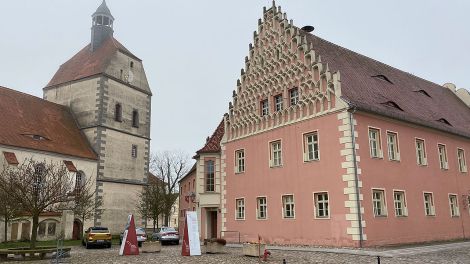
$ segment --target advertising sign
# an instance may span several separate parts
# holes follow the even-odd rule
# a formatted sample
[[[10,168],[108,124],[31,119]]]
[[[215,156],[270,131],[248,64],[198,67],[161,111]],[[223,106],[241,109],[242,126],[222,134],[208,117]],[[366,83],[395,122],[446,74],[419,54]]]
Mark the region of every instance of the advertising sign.
[[[185,256],[190,256],[201,255],[201,251],[199,237],[199,235],[197,213],[193,211],[187,211],[186,214],[184,232],[183,236],[182,255]]]

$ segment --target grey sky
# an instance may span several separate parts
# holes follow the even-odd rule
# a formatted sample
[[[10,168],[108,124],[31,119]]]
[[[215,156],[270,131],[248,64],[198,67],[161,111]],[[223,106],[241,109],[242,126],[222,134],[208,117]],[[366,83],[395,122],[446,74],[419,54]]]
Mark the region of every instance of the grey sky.
[[[114,24],[116,38],[143,61],[148,79],[154,95],[152,102],[151,151],[177,149],[192,154],[203,145],[206,137],[212,133],[226,111],[246,56],[258,19],[262,14],[262,6],[271,6],[271,1],[245,0],[230,1],[212,0],[185,1],[127,0],[107,0],[108,5],[116,20]],[[385,1],[370,0],[352,1],[285,0],[277,2],[297,26],[310,25],[315,26],[314,34],[342,46],[439,84],[452,81],[459,88],[470,88],[470,1],[405,0]],[[0,85],[42,97],[42,89],[52,77],[58,67],[90,42],[91,16],[102,0],[18,0],[12,1],[0,0],[0,51],[2,62],[0,66]]]

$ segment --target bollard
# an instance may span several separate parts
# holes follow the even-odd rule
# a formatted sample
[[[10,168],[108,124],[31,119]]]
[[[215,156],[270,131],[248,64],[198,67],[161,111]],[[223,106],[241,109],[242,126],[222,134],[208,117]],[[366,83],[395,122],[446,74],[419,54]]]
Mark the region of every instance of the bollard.
[[[377,256],[377,264],[378,264],[382,263],[380,261],[380,256]]]
[[[286,259],[283,259],[283,264],[287,264]]]

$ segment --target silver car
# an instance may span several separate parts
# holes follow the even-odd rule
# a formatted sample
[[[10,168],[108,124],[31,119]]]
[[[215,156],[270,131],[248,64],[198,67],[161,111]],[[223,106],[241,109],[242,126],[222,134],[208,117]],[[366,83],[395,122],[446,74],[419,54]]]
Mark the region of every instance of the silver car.
[[[144,228],[136,228],[136,232],[137,238],[138,246],[141,247],[143,242],[144,242],[148,239],[147,238],[146,232]],[[120,236],[120,240],[119,244],[121,244],[123,239],[123,236],[124,232],[121,232]]]
[[[162,245],[164,242],[175,243],[177,246],[179,243],[179,235],[177,231],[174,228],[170,227],[162,227],[156,230],[158,231],[152,234],[152,238],[155,240],[157,240],[161,241]]]

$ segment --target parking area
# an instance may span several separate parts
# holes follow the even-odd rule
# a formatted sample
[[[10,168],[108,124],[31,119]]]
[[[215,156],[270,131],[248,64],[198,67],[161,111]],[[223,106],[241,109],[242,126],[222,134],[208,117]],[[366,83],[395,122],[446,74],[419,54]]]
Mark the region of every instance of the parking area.
[[[164,245],[160,253],[143,253],[138,256],[118,256],[119,247],[114,245],[109,249],[104,248],[88,249],[81,247],[73,247],[71,257],[67,259],[67,263],[183,263],[214,263],[221,264],[234,263],[239,264],[258,263],[258,259],[242,255],[241,247],[226,247],[224,253],[220,254],[203,254],[202,256],[186,257],[181,256],[181,246],[175,245]],[[405,251],[389,251],[397,253],[389,256],[381,256],[381,264],[416,263],[470,263],[470,245],[463,243],[457,243],[454,245],[447,246],[433,250],[422,250],[414,248],[410,254],[410,249],[402,249]],[[301,264],[302,263],[336,263],[377,263],[377,257],[372,253],[375,251],[367,251],[370,255],[365,254],[359,255],[350,253],[312,252],[307,250],[294,250],[286,248],[287,249],[271,249],[272,254],[267,263],[283,263],[284,258],[287,263]],[[51,260],[42,260],[40,261],[32,261],[27,263],[51,263]],[[377,251],[378,255],[387,251]],[[407,255],[402,253],[407,251]]]

